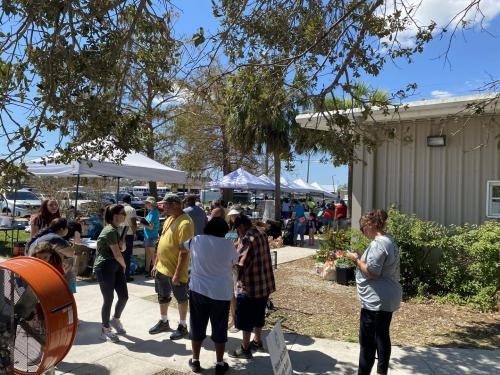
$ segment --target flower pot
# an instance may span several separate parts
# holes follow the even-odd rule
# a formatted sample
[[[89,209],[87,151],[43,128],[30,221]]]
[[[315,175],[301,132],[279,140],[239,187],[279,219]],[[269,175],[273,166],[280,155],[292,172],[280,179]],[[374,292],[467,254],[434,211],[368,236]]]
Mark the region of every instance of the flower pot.
[[[337,264],[336,267],[336,282],[339,284],[344,285],[348,285],[350,281],[354,281],[355,277],[354,276],[354,268],[343,264]]]
[[[24,256],[25,254],[25,250],[26,242],[15,242],[13,245],[12,251],[12,255],[13,257],[20,256]]]

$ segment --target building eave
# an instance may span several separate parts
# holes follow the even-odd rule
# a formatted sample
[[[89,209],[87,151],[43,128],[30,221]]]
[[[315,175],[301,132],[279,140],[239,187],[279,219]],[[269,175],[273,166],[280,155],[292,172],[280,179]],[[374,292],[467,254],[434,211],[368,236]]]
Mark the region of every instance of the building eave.
[[[495,113],[497,104],[500,99],[500,93],[494,93],[492,94],[486,94],[448,98],[442,99],[426,100],[404,103],[401,106],[389,108],[388,113],[386,113],[381,109],[373,106],[371,115],[363,122],[367,123],[380,122],[382,123],[433,118],[460,117],[472,114],[472,109],[469,107],[475,103],[488,102],[484,109],[484,113]],[[317,113],[304,113],[297,115],[296,120],[301,127],[322,130],[328,130],[327,117],[335,115],[335,112],[319,112]],[[352,118],[352,122],[362,120],[362,109],[355,109],[344,111],[339,111],[338,114],[346,115]]]

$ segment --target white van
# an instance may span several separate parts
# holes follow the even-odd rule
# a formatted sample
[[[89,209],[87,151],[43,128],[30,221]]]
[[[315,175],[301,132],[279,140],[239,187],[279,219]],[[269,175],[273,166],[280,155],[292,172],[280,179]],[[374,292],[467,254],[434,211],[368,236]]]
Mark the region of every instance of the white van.
[[[149,187],[147,186],[134,186],[132,189],[133,194],[138,197],[141,198],[146,198],[149,194]]]

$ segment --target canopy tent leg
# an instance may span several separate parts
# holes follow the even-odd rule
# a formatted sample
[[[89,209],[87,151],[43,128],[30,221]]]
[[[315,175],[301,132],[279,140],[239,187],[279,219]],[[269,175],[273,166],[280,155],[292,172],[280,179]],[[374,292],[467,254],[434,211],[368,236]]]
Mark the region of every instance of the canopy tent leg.
[[[117,187],[115,199],[116,203],[118,203],[119,199],[117,198],[119,198],[120,182],[120,177],[117,177]]]
[[[76,219],[78,210],[77,207],[79,193],[80,181],[80,174],[78,174],[77,177],[76,193],[75,196],[74,212],[74,216]]]
[[[18,183],[14,182],[14,197],[13,208],[11,214],[12,214],[13,222],[15,219],[16,202],[17,194],[17,184]],[[8,208],[8,205],[7,206]],[[8,215],[8,212],[7,213]]]

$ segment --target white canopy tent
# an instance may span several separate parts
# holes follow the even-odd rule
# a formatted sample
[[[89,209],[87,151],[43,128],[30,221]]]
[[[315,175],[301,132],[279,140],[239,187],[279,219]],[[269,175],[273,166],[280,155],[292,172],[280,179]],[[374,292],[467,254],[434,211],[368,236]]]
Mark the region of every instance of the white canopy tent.
[[[27,162],[28,172],[40,176],[53,176],[66,177],[71,176],[92,177],[104,177],[127,178],[148,181],[158,181],[182,184],[186,182],[186,173],[166,166],[142,154],[134,152],[126,155],[120,165],[108,159],[101,161],[96,159],[77,161],[73,161],[68,164],[58,164],[49,161],[58,155],[51,157],[47,163],[43,164],[43,158],[35,159]]]
[[[335,195],[332,193],[331,193],[322,187],[316,182],[312,183],[310,185],[318,189],[322,192],[325,197],[331,198],[335,198]]]
[[[184,184],[187,176],[185,172],[168,167],[142,154],[133,152],[126,155],[120,165],[110,159],[105,159],[101,161],[97,158],[88,160],[72,161],[67,164],[56,163],[57,154],[47,158],[45,165],[43,157],[26,162],[28,172],[38,176],[71,177],[77,177],[77,192],[75,202],[75,214],[76,216],[79,185],[80,177],[113,177],[118,179],[117,193],[119,189],[119,182],[120,178],[127,178],[148,181],[157,181]]]
[[[271,178],[264,174],[258,177],[268,183],[272,184],[274,190],[275,185],[274,181]],[[280,188],[281,192],[293,192],[291,188],[286,185],[282,183],[280,183]]]
[[[240,168],[224,176],[220,179],[216,181],[210,183],[209,186],[214,188],[229,189],[255,190],[266,191],[274,191],[274,184],[267,182],[256,176],[248,172],[242,168]]]
[[[305,181],[301,179],[297,179],[293,181],[295,184],[307,190],[308,193],[313,194],[319,194],[321,195],[325,193],[320,189],[311,185]]]
[[[281,177],[280,180],[282,186],[286,186],[287,190],[288,188],[290,192],[300,194],[308,193],[310,189],[306,189],[301,186],[297,185],[295,182],[291,182],[286,179],[285,177]]]

